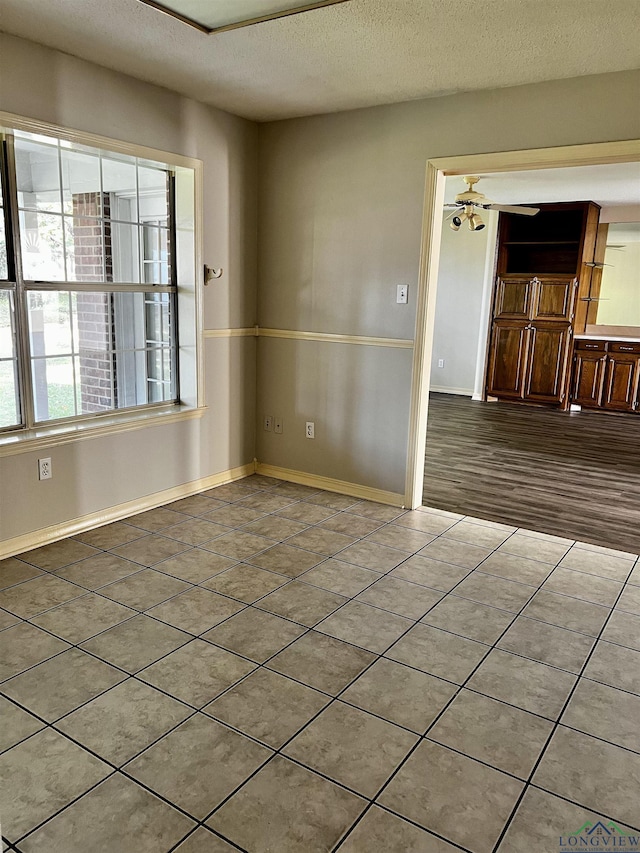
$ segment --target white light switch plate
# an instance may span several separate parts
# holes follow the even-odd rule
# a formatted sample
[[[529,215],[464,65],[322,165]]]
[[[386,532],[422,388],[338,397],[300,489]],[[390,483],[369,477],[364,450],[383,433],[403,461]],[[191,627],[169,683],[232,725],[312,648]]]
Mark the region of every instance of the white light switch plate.
[[[396,300],[398,304],[408,304],[408,285],[397,285],[397,295]]]

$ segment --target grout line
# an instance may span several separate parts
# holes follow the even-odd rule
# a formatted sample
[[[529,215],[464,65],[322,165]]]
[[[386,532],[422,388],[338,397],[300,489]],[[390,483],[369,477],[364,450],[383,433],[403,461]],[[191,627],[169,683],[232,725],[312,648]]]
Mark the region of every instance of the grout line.
[[[612,608],[605,620],[596,639],[586,658],[580,671],[571,689],[539,755],[527,779],[524,787],[514,806],[510,815],[504,825],[501,833],[494,847],[494,851],[497,851],[515,816],[527,790],[531,784],[536,772],[554,737],[563,716],[571,701],[580,682],[597,647],[599,641],[613,612]],[[625,583],[627,583],[633,569],[632,565],[627,576]],[[614,816],[613,820],[626,825],[623,821]],[[622,594],[621,589],[615,602],[614,607]]]

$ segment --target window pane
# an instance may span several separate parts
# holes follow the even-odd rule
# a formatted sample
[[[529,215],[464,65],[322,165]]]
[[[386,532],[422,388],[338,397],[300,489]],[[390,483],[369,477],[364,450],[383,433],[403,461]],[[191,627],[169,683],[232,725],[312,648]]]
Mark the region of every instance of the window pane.
[[[29,292],[28,296],[29,318],[29,333],[32,356],[70,355],[73,351],[71,298],[76,295],[66,292]]]
[[[109,196],[111,210],[110,214],[111,218],[133,222],[138,222],[137,199],[137,178],[135,161],[131,159],[114,159],[103,157],[102,162],[102,190],[104,194]]]
[[[18,193],[18,204],[20,208],[35,209],[50,212],[61,212],[60,174],[58,148],[51,145],[44,145],[17,137],[15,143],[16,177]]]
[[[138,171],[139,197],[139,217],[142,222],[153,220],[160,224],[166,225],[169,211],[169,187],[167,171],[139,166]]]
[[[163,300],[156,298],[160,296],[167,296],[167,294],[147,294],[146,305],[147,327],[147,342],[151,343],[168,345],[170,341],[169,310],[169,299]]]
[[[103,282],[104,278],[105,263],[103,233],[103,225],[101,220],[96,218],[92,219],[81,216],[64,217],[68,281]]]
[[[18,403],[18,398],[15,371],[15,363],[12,361],[4,361],[0,360],[0,428],[4,428],[18,425],[20,421]]]
[[[149,225],[142,225],[144,283],[165,285],[169,284],[169,232],[167,228],[160,228]]]
[[[116,407],[114,400],[116,392],[114,380],[113,323],[113,294],[103,293],[77,293],[76,298],[76,310],[77,346],[79,355],[77,376],[80,410],[84,414],[108,411]]]
[[[100,166],[100,161],[98,157],[67,149],[61,149],[62,184],[64,212],[74,216],[102,216],[102,201]]]
[[[0,428],[16,425],[20,423],[20,412],[16,376],[17,365],[15,347],[15,323],[13,311],[13,294],[7,291],[0,291]]]
[[[113,222],[109,224],[109,233],[107,233],[107,243],[111,250],[107,255],[107,280],[116,282],[129,283],[139,283],[140,279],[138,226]]]
[[[76,415],[74,371],[73,359],[69,357],[32,359],[32,370],[36,419],[38,421],[70,417]]]
[[[61,216],[26,211],[20,211],[20,228],[23,272],[25,280],[38,281],[65,281],[63,223]]]

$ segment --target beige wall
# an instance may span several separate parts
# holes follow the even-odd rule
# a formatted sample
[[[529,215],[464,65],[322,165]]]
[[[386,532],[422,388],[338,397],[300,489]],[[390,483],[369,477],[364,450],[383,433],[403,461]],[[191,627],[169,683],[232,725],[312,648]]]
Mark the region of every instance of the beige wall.
[[[224,267],[224,277],[205,290],[204,328],[246,327],[256,323],[256,208],[257,126],[173,93],[19,39],[0,35],[0,110],[200,159],[204,161],[204,258],[207,264]],[[209,409],[202,419],[59,446],[45,453],[29,453],[0,458],[0,541],[123,503],[253,461],[255,444],[255,338],[205,339],[205,395]],[[37,482],[37,455],[52,455],[53,480]]]
[[[487,336],[487,320],[483,313],[485,285],[490,288],[490,283],[485,281],[485,270],[488,262],[491,278],[496,246],[496,212],[488,211],[481,213],[486,228],[472,233],[464,224],[456,233],[448,226],[451,212],[447,210],[444,215],[441,243],[431,371],[431,390],[473,395],[480,350],[482,354]],[[461,184],[460,177],[446,179],[455,182],[456,187]],[[440,358],[445,362],[442,368],[437,365]]]
[[[628,242],[623,249],[606,249],[605,262],[611,265],[603,269],[600,297],[602,301],[598,303],[597,323],[604,325],[640,326],[640,242]],[[609,230],[609,242],[613,243],[617,242],[617,237]]]
[[[19,39],[0,37],[0,109],[204,160],[204,261],[225,268],[225,276],[205,291],[205,328],[260,326],[370,336],[413,338],[425,161],[438,156],[640,137],[637,107],[638,74],[623,73],[429,100],[264,125],[260,127],[173,93]],[[63,445],[52,450],[54,480],[38,483],[34,452],[0,459],[0,540],[133,500],[252,461],[254,454],[263,462],[398,492],[404,491],[412,350],[267,338],[259,339],[257,395],[255,338],[205,339],[207,413],[203,419]],[[254,429],[264,413],[284,418],[284,434],[279,436]],[[395,290],[398,283],[410,284],[409,306],[395,305]],[[259,229],[259,302],[256,315],[256,235]],[[304,439],[304,422],[316,421],[316,440]]]
[[[258,318],[260,326],[360,335],[413,338],[415,321],[415,289],[418,273],[425,164],[428,159],[443,156],[640,138],[640,117],[637,107],[640,73],[626,72],[433,99],[260,125],[259,197]],[[257,430],[257,456],[261,462],[334,476],[341,470],[357,473],[357,482],[403,493],[408,435],[411,362],[407,352],[341,344],[260,339],[258,415],[290,412],[293,420],[281,437]],[[304,438],[304,420],[321,420],[316,444]],[[410,284],[409,306],[395,305],[396,284]],[[331,453],[319,454],[318,442],[326,441]]]

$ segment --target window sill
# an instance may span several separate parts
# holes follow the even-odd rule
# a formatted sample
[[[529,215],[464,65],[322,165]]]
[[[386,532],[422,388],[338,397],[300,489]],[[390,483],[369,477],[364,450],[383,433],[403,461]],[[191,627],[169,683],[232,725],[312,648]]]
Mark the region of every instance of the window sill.
[[[207,406],[193,407],[182,405],[166,409],[122,414],[90,421],[84,421],[73,423],[32,429],[0,436],[0,457],[8,456],[37,451],[61,445],[123,432],[164,425],[176,422],[201,418],[207,410]]]

